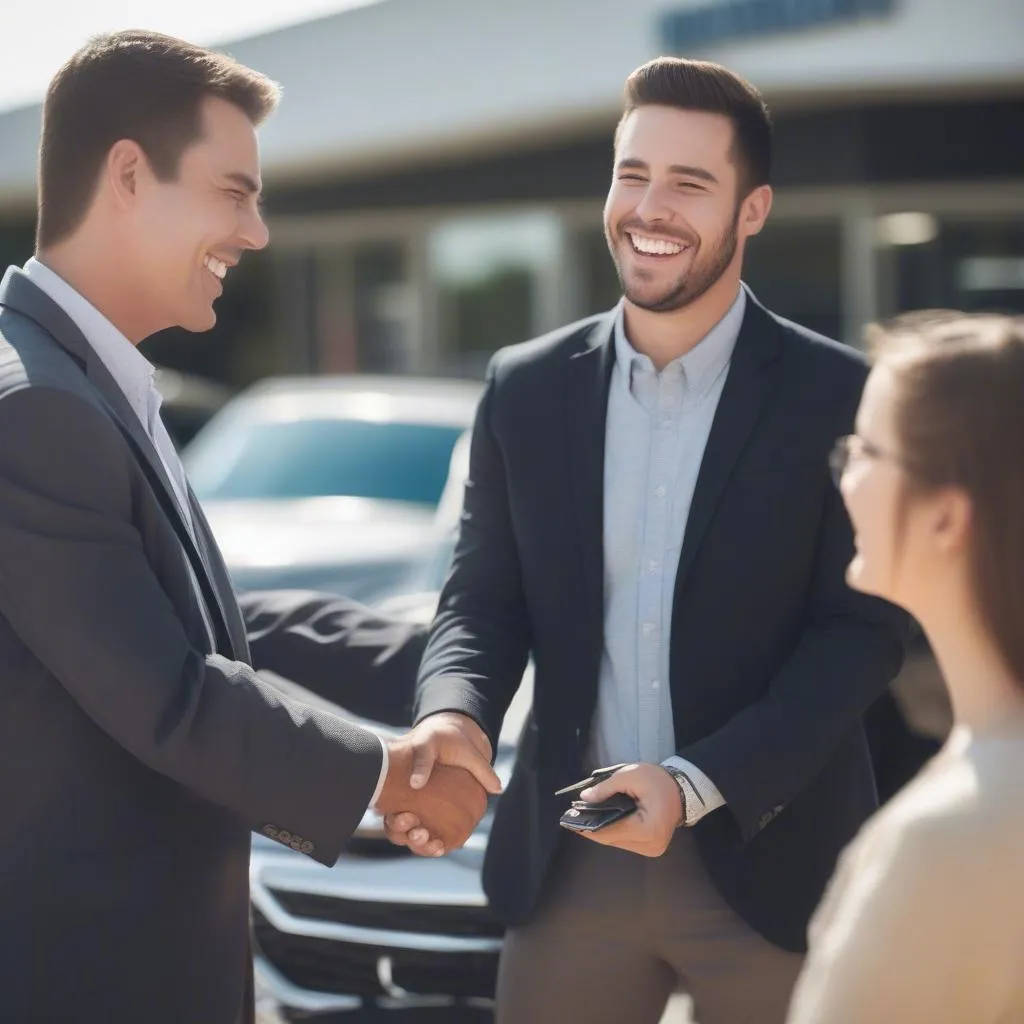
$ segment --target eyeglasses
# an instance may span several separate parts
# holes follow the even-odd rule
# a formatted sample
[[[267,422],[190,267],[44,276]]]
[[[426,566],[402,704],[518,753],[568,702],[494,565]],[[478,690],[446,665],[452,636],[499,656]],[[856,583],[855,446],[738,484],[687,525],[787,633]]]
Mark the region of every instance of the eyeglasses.
[[[912,467],[899,457],[880,448],[856,434],[842,436],[836,441],[829,458],[829,464],[833,481],[838,488],[845,473],[851,462],[866,459],[878,461],[886,461],[912,472]]]

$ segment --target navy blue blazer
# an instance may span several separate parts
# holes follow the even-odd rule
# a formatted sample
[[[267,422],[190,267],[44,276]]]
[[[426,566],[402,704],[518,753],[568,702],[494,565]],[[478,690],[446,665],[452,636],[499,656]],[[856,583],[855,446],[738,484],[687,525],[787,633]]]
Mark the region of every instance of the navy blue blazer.
[[[844,581],[853,548],[849,522],[828,470],[828,454],[837,436],[850,432],[868,368],[860,354],[771,314],[751,297],[700,470],[678,567],[671,630],[671,684],[678,751],[713,779],[727,803],[695,826],[696,839],[707,869],[723,896],[755,929],[784,949],[804,950],[806,925],[842,849],[878,803],[862,718],[901,667],[908,620],[891,605],[853,592]],[[535,703],[512,780],[498,807],[485,868],[485,889],[496,912],[511,926],[530,919],[564,833],[556,823],[565,804],[553,793],[581,776],[597,694],[603,630],[602,510],[605,420],[613,351],[613,314],[608,312],[499,353],[493,361],[475,425],[461,532],[421,668],[417,718],[442,710],[462,710],[495,737],[530,654],[535,658]]]

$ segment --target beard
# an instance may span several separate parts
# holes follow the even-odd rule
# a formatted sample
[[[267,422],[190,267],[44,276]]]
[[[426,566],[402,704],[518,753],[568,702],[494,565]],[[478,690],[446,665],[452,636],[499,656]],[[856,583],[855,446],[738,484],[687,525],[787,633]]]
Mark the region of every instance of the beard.
[[[616,243],[609,237],[608,244],[625,297],[634,306],[652,312],[671,312],[680,310],[696,301],[718,282],[730,265],[735,255],[738,243],[738,225],[740,212],[738,208],[732,221],[715,241],[706,254],[702,256],[703,245],[697,242],[693,263],[676,281],[666,285],[660,293],[654,296],[641,294],[635,287],[631,287],[623,271],[623,265],[618,256]],[[619,228],[619,245],[632,246],[625,230]],[[690,238],[679,238],[682,244],[692,244],[694,240]],[[662,236],[665,232],[652,232]]]

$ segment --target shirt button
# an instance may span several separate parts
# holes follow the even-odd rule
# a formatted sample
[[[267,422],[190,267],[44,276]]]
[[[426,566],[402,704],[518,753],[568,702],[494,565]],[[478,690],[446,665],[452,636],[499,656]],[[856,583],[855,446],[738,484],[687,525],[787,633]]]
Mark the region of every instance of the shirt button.
[[[660,568],[660,564],[658,561],[650,560],[648,563],[648,570],[652,575],[657,573]]]
[[[652,689],[657,690],[659,689],[661,684],[658,679],[652,681],[651,685]]]
[[[664,418],[666,419],[662,419],[661,424],[662,428],[670,428],[672,425],[672,420],[668,418]]]
[[[667,490],[665,486],[660,486],[655,489],[655,496],[658,498],[663,498],[666,496]]]
[[[643,634],[646,636],[654,632],[655,628],[655,624],[651,622],[645,622],[642,627]]]

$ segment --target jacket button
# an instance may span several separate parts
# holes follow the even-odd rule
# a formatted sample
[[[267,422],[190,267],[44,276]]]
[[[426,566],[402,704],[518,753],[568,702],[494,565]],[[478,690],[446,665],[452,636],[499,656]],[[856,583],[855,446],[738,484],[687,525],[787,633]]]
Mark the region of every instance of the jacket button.
[[[315,848],[313,843],[307,840],[302,842],[301,847],[301,852],[305,854],[312,854]]]
[[[278,841],[285,844],[289,844],[292,839],[292,835],[289,831],[285,830],[280,830],[277,836]]]
[[[272,839],[276,839],[278,836],[278,831],[276,827],[270,824],[266,824],[261,830],[263,834]]]

